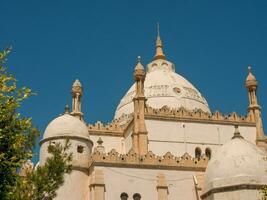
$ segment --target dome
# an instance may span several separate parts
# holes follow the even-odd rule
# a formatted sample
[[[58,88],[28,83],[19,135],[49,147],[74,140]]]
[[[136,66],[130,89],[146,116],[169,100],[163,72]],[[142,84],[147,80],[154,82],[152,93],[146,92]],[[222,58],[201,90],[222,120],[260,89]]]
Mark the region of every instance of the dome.
[[[255,145],[246,140],[241,136],[237,136],[235,135],[232,139],[221,147],[214,155],[209,162],[205,174],[205,190],[206,192],[215,187],[222,187],[232,185],[238,185],[243,183],[256,184],[262,184],[263,180],[266,182],[267,175],[266,171],[267,167],[266,160],[265,162],[264,157],[266,156],[265,152],[260,149]]]
[[[157,59],[147,65],[147,71],[146,78],[144,83],[145,95],[147,99],[147,105],[151,107],[156,109],[161,108],[165,106],[176,109],[182,107],[189,110],[200,109],[205,112],[210,112],[207,102],[200,92],[188,81],[183,77],[175,72],[174,65],[170,62],[164,59]],[[135,95],[135,84],[133,84],[126,94],[121,100],[118,106],[115,114],[115,118],[119,118],[124,114],[129,114],[133,112],[133,102],[132,100]]]
[[[77,118],[73,116],[68,113],[66,113],[63,115],[58,117],[51,122],[49,124],[46,129],[44,133],[43,139],[51,138],[56,137],[77,137],[89,140],[89,135],[88,130],[86,126],[82,121]]]

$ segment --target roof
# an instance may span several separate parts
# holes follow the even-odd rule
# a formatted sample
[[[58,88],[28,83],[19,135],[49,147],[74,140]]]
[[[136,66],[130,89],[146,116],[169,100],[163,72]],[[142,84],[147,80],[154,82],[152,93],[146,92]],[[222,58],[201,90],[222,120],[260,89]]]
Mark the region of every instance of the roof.
[[[144,84],[145,91],[145,95],[147,99],[147,105],[153,108],[160,108],[166,106],[176,109],[182,107],[188,110],[202,109],[205,112],[210,112],[209,107],[205,99],[202,95],[192,84],[179,74],[175,73],[174,66],[172,63],[163,59],[157,59],[150,63],[147,67],[147,71],[146,78]],[[120,117],[124,114],[129,114],[133,112],[133,104],[132,100],[135,95],[135,83],[132,86],[121,100],[117,108],[115,115],[116,119]]]
[[[51,121],[47,127],[44,133],[43,139],[51,138],[56,137],[77,137],[85,139],[89,139],[89,134],[88,130],[86,126],[82,121],[77,118],[73,116],[68,113],[65,113],[65,114],[58,117]]]

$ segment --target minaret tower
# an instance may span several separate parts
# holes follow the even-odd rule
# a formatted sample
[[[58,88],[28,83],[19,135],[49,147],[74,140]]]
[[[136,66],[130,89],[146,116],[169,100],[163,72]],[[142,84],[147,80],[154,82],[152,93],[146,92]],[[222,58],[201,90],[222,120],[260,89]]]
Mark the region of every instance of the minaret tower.
[[[83,113],[81,111],[81,100],[83,93],[83,89],[81,84],[79,80],[77,78],[73,83],[71,92],[72,96],[72,110],[71,114],[76,117],[80,119],[84,118],[83,117]]]
[[[252,72],[251,66],[248,66],[248,75],[246,80],[245,85],[248,91],[249,104],[248,109],[248,114],[251,120],[256,122],[256,144],[260,146],[263,144],[265,139],[263,127],[261,112],[261,108],[259,104],[258,104],[256,92],[257,92],[257,88],[258,84],[256,79]]]
[[[141,60],[140,55],[137,59],[137,62],[134,73],[134,78],[136,82],[136,94],[133,100],[134,102],[134,125],[132,137],[133,145],[133,149],[135,153],[142,155],[146,154],[148,151],[148,138],[147,134],[148,134],[145,123],[145,104],[146,100],[144,92],[144,83],[146,75],[145,69],[141,63]]]

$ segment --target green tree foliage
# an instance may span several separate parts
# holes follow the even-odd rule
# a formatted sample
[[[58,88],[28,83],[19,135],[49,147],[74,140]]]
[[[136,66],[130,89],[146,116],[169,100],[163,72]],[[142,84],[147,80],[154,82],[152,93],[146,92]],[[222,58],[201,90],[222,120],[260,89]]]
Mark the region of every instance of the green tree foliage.
[[[70,146],[69,140],[68,142],[67,140],[65,146],[62,146],[59,142],[48,146],[48,151],[51,155],[45,162],[44,166],[38,166],[36,170],[28,172],[25,177],[21,177],[21,181],[17,182],[17,184],[12,195],[12,199],[17,200],[48,200],[53,199],[56,195],[56,190],[63,184],[64,180],[64,173],[71,173],[71,166],[66,163],[71,162],[71,155],[67,151]]]
[[[17,110],[21,105],[22,102],[29,97],[32,93],[30,89],[25,87],[17,88],[17,81],[15,77],[7,73],[5,66],[6,57],[10,50],[8,49],[0,53],[0,175],[1,179],[0,184],[0,199],[6,199],[8,194],[16,183],[19,177],[17,173],[17,169],[28,159],[32,158],[32,149],[34,145],[35,140],[39,133],[37,129],[33,126],[30,118],[21,117]]]
[[[262,187],[261,191],[262,195],[263,195],[262,200],[267,200],[267,186],[263,186],[265,187]]]
[[[49,145],[48,150],[51,154],[44,165],[29,173],[28,173],[26,177],[21,177],[18,173],[19,170],[26,161],[32,158],[32,154],[35,142],[40,133],[37,128],[33,126],[31,118],[21,116],[18,110],[21,106],[23,101],[33,95],[32,91],[26,87],[17,87],[17,79],[6,71],[6,57],[10,50],[11,49],[0,51],[0,200],[17,199],[39,199],[52,199],[56,194],[56,190],[63,182],[64,173],[70,173],[70,166],[67,162],[71,160],[71,155],[66,153],[69,146],[69,142],[64,146],[59,144]]]

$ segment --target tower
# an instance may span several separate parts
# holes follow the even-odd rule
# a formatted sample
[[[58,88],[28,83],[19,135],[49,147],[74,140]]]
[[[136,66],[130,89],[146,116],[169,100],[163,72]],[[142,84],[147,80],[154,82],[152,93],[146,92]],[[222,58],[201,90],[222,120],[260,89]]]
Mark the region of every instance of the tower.
[[[137,63],[135,68],[134,75],[136,89],[136,93],[134,99],[133,98],[134,104],[134,127],[132,135],[133,147],[134,152],[139,154],[142,155],[146,154],[148,150],[148,138],[147,134],[148,134],[145,123],[145,115],[144,117],[145,111],[145,102],[146,100],[144,92],[144,83],[146,75],[145,69],[141,63],[141,60],[140,55],[137,59]]]
[[[265,141],[264,134],[262,119],[261,112],[261,108],[257,100],[257,96],[256,92],[257,92],[258,83],[255,77],[252,73],[252,71],[251,66],[248,66],[248,75],[246,80],[245,85],[248,91],[249,106],[248,107],[248,114],[252,121],[255,121],[256,125],[256,144],[260,146],[265,145]]]
[[[84,123],[76,117],[72,116],[66,108],[65,113],[51,121],[45,130],[43,138],[40,143],[40,165],[44,165],[46,158],[50,156],[47,149],[50,144],[57,143],[65,144],[68,139],[70,143],[69,153],[72,153],[72,160],[70,164],[72,165],[72,172],[69,174],[65,174],[64,180],[64,184],[59,188],[57,192],[57,196],[55,199],[59,200],[64,199],[87,199],[88,195],[89,179],[88,170],[89,164],[89,160],[92,150],[93,143],[90,139],[87,127]]]

